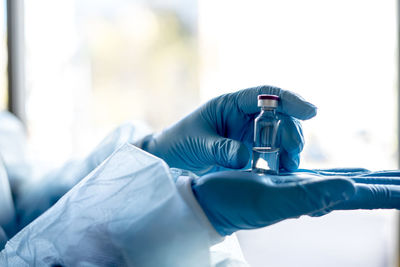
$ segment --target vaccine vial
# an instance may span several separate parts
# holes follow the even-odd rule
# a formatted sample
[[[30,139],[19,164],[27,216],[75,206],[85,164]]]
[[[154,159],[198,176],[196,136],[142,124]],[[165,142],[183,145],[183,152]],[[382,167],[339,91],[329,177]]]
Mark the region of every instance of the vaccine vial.
[[[275,175],[279,174],[279,137],[278,130],[279,132],[280,121],[276,114],[276,110],[279,100],[279,96],[263,94],[258,96],[258,106],[261,110],[259,115],[256,118],[254,124],[254,137],[252,163],[252,171],[261,174],[271,174]]]

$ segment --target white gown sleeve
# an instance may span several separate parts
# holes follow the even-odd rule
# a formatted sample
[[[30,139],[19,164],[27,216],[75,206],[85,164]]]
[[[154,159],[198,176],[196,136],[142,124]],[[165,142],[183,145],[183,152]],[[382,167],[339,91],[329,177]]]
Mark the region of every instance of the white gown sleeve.
[[[210,243],[209,230],[186,203],[178,192],[167,166],[163,161],[129,144],[125,144],[108,158],[60,199],[57,203],[10,240],[0,255],[0,266],[159,266],[195,266],[210,266],[209,247]]]

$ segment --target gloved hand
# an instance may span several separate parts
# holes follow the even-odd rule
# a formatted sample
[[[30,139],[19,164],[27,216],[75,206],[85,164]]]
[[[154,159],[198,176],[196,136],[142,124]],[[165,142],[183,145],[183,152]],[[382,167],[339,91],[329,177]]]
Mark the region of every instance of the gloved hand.
[[[326,214],[333,210],[344,209],[355,209],[400,208],[400,177],[383,178],[374,176],[370,177],[359,177],[360,173],[349,175],[336,174],[331,177],[321,177],[321,173],[297,173],[286,176],[260,176],[250,172],[229,171],[209,174],[193,181],[192,188],[195,196],[214,228],[223,236],[228,235],[238,230],[259,228],[270,225],[289,218],[296,218],[302,215],[319,216]],[[399,177],[400,172],[394,173]]]
[[[282,121],[280,163],[282,168],[290,171],[297,169],[299,162],[299,154],[302,150],[304,143],[300,122],[296,119],[306,120],[316,115],[316,107],[293,93],[269,86],[260,86],[220,96],[211,100],[172,126],[158,134],[148,136],[135,145],[165,160],[169,166],[190,170],[199,174],[209,171],[216,166],[237,169],[245,167],[249,161],[253,138],[254,126],[254,118],[259,112],[257,105],[257,95],[262,94],[272,94],[280,96],[280,100],[277,112]]]

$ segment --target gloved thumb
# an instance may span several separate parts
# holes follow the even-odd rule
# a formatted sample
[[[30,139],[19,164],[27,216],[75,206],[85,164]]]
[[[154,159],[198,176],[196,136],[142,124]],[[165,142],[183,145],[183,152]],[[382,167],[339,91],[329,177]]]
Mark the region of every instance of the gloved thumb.
[[[249,160],[250,156],[247,147],[242,143],[238,141],[231,139],[219,137],[215,137],[209,141],[208,147],[209,158],[212,164],[216,164],[226,168],[238,169],[242,168],[246,166]]]

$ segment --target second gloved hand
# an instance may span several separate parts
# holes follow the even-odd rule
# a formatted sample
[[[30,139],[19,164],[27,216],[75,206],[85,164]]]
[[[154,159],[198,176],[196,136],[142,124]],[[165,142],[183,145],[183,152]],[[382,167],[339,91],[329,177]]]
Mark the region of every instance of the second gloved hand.
[[[192,181],[192,189],[197,200],[213,226],[222,236],[227,235],[239,230],[259,228],[273,224],[286,219],[298,217],[302,215],[321,216],[335,210],[374,209],[400,209],[400,171],[371,172],[364,169],[334,169],[330,170],[301,170],[282,176],[260,176],[251,172],[231,171],[208,174]]]
[[[198,174],[203,174],[211,171],[213,167],[221,166],[226,168],[237,169],[245,167],[249,162],[254,130],[254,119],[259,111],[257,104],[257,95],[262,94],[272,94],[280,96],[280,100],[277,112],[282,121],[280,163],[280,167],[290,171],[297,169],[299,164],[299,154],[303,148],[304,142],[300,123],[298,119],[304,120],[312,118],[316,113],[316,107],[295,94],[275,87],[267,86],[260,86],[220,96],[211,100],[175,124],[158,134],[148,136],[136,145],[149,152],[163,159],[172,167],[190,170]]]
[[[238,230],[261,228],[289,218],[296,218],[302,215],[327,214],[331,207],[351,198],[356,192],[352,181],[344,178],[320,179],[302,179],[296,176],[285,177],[281,176],[260,176],[252,172],[232,171],[225,171],[206,175],[192,181],[192,189],[197,200],[213,226],[222,236],[229,235]]]

